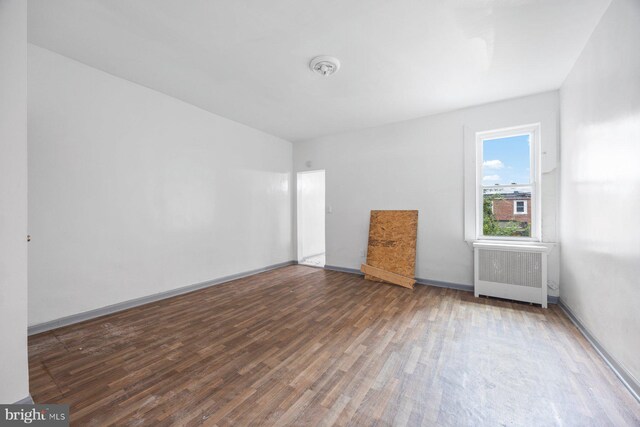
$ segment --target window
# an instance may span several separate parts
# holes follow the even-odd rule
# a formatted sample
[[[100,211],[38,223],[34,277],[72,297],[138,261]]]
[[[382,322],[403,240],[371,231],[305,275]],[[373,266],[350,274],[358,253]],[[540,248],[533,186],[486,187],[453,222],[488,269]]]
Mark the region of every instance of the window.
[[[527,202],[525,201],[514,201],[514,214],[526,214],[527,212]]]
[[[539,125],[533,125],[494,131],[476,133],[477,203],[476,227],[478,239],[536,240],[540,240],[540,227],[539,223],[540,213],[538,160],[539,156]]]

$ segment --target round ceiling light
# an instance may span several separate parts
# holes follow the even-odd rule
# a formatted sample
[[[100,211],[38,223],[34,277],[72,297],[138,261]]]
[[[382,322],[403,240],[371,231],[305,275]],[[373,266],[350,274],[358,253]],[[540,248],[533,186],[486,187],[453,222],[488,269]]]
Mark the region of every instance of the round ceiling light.
[[[309,65],[311,70],[321,75],[326,76],[333,74],[338,71],[340,67],[340,63],[338,59],[333,57],[327,56],[319,56],[312,59]]]

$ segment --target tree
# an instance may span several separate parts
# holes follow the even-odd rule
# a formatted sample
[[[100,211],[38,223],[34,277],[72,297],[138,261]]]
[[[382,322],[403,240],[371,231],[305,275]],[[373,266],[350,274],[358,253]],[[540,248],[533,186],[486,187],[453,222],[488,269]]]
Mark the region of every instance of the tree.
[[[483,201],[483,235],[488,236],[530,236],[530,225],[528,224],[523,228],[519,222],[512,221],[502,224],[497,220],[493,212],[492,206],[494,200],[503,199],[502,195],[485,195]]]
[[[495,196],[485,196],[483,202],[483,235],[488,236],[494,235],[498,232],[499,226],[492,209],[493,200],[499,198]]]

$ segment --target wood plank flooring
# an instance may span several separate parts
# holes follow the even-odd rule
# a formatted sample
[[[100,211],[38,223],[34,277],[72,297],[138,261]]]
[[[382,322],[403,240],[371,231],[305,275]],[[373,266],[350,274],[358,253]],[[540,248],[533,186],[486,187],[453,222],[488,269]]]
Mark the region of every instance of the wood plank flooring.
[[[475,299],[471,293],[418,285],[414,290],[367,281],[358,276],[303,266],[290,266],[33,336],[29,339],[30,387],[36,403],[70,403],[72,425],[226,426],[263,425],[393,425],[484,426],[562,425],[569,426],[640,425],[640,406],[556,305],[547,310],[522,304],[486,299]]]

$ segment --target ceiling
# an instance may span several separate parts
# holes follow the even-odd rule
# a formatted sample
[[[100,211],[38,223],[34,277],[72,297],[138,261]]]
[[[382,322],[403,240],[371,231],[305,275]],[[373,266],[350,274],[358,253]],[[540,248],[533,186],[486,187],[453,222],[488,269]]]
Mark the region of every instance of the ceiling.
[[[483,103],[559,88],[611,0],[280,0],[146,0],[124,1],[102,0],[29,0],[29,41],[99,69],[172,96],[212,112],[292,141],[394,122]],[[316,55],[333,55],[341,60],[340,72],[325,78],[309,71],[308,62]]]

